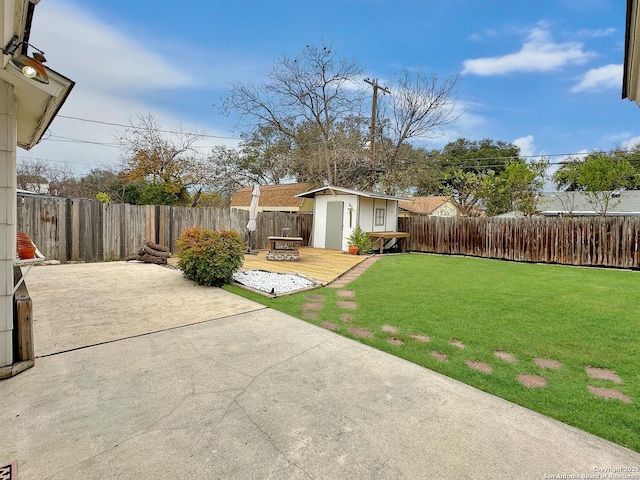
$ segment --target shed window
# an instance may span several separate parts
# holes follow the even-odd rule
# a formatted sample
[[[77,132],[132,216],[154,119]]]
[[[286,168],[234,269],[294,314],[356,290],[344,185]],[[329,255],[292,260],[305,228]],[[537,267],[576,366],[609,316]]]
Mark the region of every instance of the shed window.
[[[376,208],[375,213],[375,226],[383,226],[385,223],[385,209],[381,208]]]

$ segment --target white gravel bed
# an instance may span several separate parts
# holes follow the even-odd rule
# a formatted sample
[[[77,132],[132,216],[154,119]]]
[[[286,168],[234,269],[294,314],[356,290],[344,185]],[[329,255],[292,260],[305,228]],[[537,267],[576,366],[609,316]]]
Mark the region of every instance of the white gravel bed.
[[[233,275],[234,280],[239,283],[246,286],[266,293],[281,294],[312,287],[315,283],[299,275],[293,274],[276,273],[257,270],[252,270],[248,271],[238,272]]]

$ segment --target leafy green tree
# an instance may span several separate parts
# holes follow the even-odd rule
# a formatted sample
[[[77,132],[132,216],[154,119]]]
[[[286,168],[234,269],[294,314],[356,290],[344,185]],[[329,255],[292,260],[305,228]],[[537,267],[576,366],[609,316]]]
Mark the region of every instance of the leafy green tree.
[[[188,194],[185,189],[177,194],[174,192],[168,190],[166,184],[154,184],[150,183],[145,186],[140,193],[140,195],[136,203],[139,205],[184,205],[188,200]],[[180,196],[184,194],[184,198]]]
[[[579,191],[584,193],[589,203],[596,213],[603,216],[607,214],[610,208],[620,202],[619,197],[614,196],[613,192],[626,189],[634,185],[636,172],[627,158],[627,154],[618,150],[607,152],[594,151],[583,160],[573,158],[555,172],[553,178],[557,188],[569,191]]]
[[[439,167],[445,170],[449,170],[453,168],[461,168],[479,173],[491,170],[497,175],[503,171],[509,161],[520,157],[520,150],[518,146],[501,141],[496,141],[489,139],[485,139],[477,141],[473,141],[463,138],[457,140],[449,143],[443,148],[438,160]]]
[[[446,183],[442,193],[453,197],[460,207],[464,215],[469,216],[476,216],[480,214],[479,207],[483,198],[487,197],[487,190],[491,188],[495,173],[491,170],[484,171],[479,173],[471,170],[464,170],[460,168],[456,168],[445,174],[444,179]]]
[[[462,138],[445,145],[442,150],[420,151],[413,179],[418,195],[452,195],[459,204],[466,215],[479,214],[479,208],[487,203],[491,212],[504,211],[511,203],[505,179],[497,180],[509,162],[519,161],[520,150],[516,145],[489,139],[475,141]]]
[[[507,162],[503,171],[497,176],[492,177],[486,186],[483,200],[487,215],[492,216],[511,211],[518,211],[527,216],[531,216],[537,213],[539,200],[544,186],[545,174],[549,164],[548,158],[530,162],[522,160],[511,160]]]

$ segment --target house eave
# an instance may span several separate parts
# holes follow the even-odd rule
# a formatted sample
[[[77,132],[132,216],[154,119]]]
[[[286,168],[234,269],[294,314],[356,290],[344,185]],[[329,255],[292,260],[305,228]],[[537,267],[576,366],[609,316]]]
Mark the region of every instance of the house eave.
[[[625,46],[622,89],[622,99],[626,98],[631,101],[634,101],[640,105],[639,78],[640,72],[640,48],[638,34],[639,4],[638,0],[627,0],[625,40]]]

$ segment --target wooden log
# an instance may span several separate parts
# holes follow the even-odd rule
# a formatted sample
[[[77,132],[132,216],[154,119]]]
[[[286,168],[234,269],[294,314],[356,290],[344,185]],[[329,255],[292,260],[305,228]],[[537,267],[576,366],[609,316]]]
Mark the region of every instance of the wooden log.
[[[151,255],[145,253],[144,255],[138,256],[137,260],[147,263],[157,264],[160,265],[166,265],[167,263],[167,258]]]
[[[171,255],[171,253],[167,251],[157,250],[153,248],[148,245],[143,246],[141,249],[142,254],[146,254],[148,255],[155,256],[163,258],[169,258]]]

